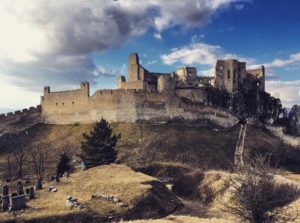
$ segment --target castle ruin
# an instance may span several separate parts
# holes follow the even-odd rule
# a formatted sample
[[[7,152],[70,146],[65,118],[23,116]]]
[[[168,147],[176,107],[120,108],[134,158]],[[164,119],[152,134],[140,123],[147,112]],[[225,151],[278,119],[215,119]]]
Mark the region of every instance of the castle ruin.
[[[103,118],[111,122],[135,122],[140,120],[155,121],[166,121],[174,119],[180,119],[193,121],[197,120],[215,122],[223,126],[231,126],[237,122],[236,118],[228,112],[211,106],[207,106],[207,88],[215,88],[225,90],[230,93],[237,91],[246,91],[250,90],[254,87],[259,91],[264,91],[265,87],[265,71],[263,65],[260,69],[254,70],[246,70],[246,63],[235,60],[218,60],[215,67],[215,74],[212,76],[198,76],[196,68],[192,67],[180,67],[175,72],[169,73],[163,73],[151,72],[144,68],[139,62],[138,54],[134,53],[129,55],[128,74],[128,80],[123,76],[118,77],[117,82],[117,89],[98,90],[91,96],[88,82],[82,82],[79,89],[75,90],[56,92],[51,92],[49,87],[44,87],[44,94],[41,98],[41,106],[42,110],[41,117],[43,123],[60,124],[91,123]]]

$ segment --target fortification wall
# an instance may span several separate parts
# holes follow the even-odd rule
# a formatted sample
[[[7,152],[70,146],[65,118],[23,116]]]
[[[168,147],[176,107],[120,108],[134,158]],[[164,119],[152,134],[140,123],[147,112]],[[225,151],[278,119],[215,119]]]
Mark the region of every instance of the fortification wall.
[[[135,122],[141,120],[157,122],[166,122],[173,119],[181,119],[191,121],[195,121],[199,120],[213,122],[224,127],[229,127],[235,124],[238,120],[229,114],[216,109],[203,106],[203,103],[192,103],[190,100],[185,102],[182,98],[169,93],[150,92],[145,90],[135,90],[117,89],[115,90],[98,90],[91,97],[81,95],[80,92],[74,91],[69,92],[63,95],[58,93],[50,94],[42,100],[42,119],[43,123],[60,124],[89,123],[97,121],[101,118],[104,118],[110,122]]]
[[[265,70],[264,66],[261,66],[261,67],[257,69],[253,69],[247,70],[247,74],[252,78],[254,79],[252,80],[261,80],[258,82],[259,86],[258,84],[258,89],[261,91],[265,91]]]
[[[202,88],[193,89],[192,87],[191,89],[185,88],[177,88],[179,89],[175,89],[175,93],[177,96],[187,98],[194,102],[200,102],[205,103],[207,100],[207,92]]]
[[[22,117],[34,114],[39,114],[41,111],[41,106],[39,105],[35,107],[31,107],[27,109],[18,110],[13,112],[11,112],[4,114],[0,114],[0,122],[13,122],[17,121]]]
[[[20,132],[33,126],[36,124],[41,122],[41,106],[39,105],[35,107],[29,107],[31,108],[16,111],[5,114],[0,114],[0,136],[1,136],[8,133],[15,133]]]

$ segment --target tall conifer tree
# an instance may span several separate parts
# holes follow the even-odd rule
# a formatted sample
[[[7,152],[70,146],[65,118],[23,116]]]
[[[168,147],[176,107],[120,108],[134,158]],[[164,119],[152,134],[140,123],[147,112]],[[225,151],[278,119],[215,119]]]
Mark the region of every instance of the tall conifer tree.
[[[113,134],[111,129],[106,120],[102,118],[101,120],[95,123],[92,129],[89,134],[83,134],[84,139],[81,143],[81,152],[79,156],[84,163],[87,168],[89,168],[100,165],[107,164],[115,162],[117,156],[117,152],[115,149],[117,142],[120,137],[120,135]]]

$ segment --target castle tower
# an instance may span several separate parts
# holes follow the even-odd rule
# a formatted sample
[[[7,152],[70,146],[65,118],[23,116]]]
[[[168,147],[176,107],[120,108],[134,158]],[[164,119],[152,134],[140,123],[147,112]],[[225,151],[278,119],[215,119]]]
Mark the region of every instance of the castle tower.
[[[90,96],[89,82],[81,82],[80,87],[82,94],[88,97]]]
[[[174,93],[175,83],[174,79],[170,76],[172,75],[161,75],[158,77],[157,86],[157,90],[161,93],[163,92]]]
[[[248,76],[257,82],[257,86],[259,91],[265,91],[265,67],[262,65],[261,67],[257,69],[253,69],[247,70],[247,74],[250,75]]]
[[[44,87],[44,96],[50,93],[50,88],[51,87],[48,86]]]
[[[183,81],[185,81],[189,78],[196,78],[197,74],[197,71],[195,67],[179,67],[181,68],[177,68],[176,73],[177,74],[179,79]]]
[[[139,69],[139,58],[137,53],[133,53],[129,55],[128,72],[128,80],[129,82],[136,81],[140,80]]]
[[[231,93],[239,89],[239,83],[242,83],[244,79],[245,79],[247,74],[246,67],[246,63],[244,62],[240,62],[237,60],[233,59],[230,59],[226,60],[218,60],[216,64],[215,71],[215,78],[216,76],[215,82],[215,86],[218,88],[224,89]]]
[[[126,85],[126,80],[125,76],[119,76],[117,79],[117,87],[118,89],[122,89],[123,84],[125,83]]]

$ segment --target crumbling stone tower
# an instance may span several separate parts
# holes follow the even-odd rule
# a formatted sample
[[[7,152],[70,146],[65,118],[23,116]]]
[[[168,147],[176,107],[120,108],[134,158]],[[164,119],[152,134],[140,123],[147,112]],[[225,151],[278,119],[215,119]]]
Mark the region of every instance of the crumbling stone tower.
[[[140,70],[139,57],[137,53],[133,53],[129,55],[128,68],[128,81],[130,82],[142,80],[140,76]]]
[[[247,92],[252,89],[254,85],[258,91],[265,91],[265,70],[264,66],[259,67],[261,68],[248,70],[246,68],[246,62],[241,62],[235,59],[228,59],[226,60],[218,60],[215,67],[215,87],[226,90],[227,92],[232,93],[236,91],[242,91]]]
[[[242,83],[245,78],[247,73],[246,68],[246,63],[244,62],[239,62],[238,60],[232,59],[228,59],[230,60],[218,60],[216,64],[215,71],[216,78],[215,85],[218,88],[226,89],[229,93],[231,93],[239,89],[239,83]]]

